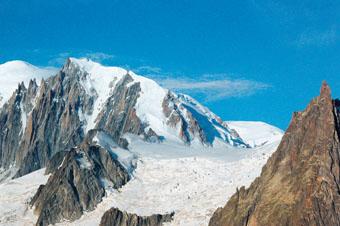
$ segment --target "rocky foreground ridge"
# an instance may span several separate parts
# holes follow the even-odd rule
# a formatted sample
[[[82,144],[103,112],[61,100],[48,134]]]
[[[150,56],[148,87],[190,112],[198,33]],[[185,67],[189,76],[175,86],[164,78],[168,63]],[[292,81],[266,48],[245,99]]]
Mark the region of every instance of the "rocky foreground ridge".
[[[284,226],[288,225],[311,226],[333,226],[340,225],[340,107],[340,100],[332,100],[329,86],[324,82],[321,88],[320,96],[312,100],[304,111],[294,113],[291,123],[282,140],[277,150],[270,158],[262,170],[261,176],[256,179],[247,190],[243,186],[234,194],[223,208],[217,209],[210,221],[209,226]]]
[[[115,208],[111,208],[111,209],[105,212],[101,219],[100,226],[162,226],[164,222],[169,222],[173,219],[174,213],[161,215],[160,214],[156,214],[149,216],[139,216],[135,214],[131,214],[124,211],[120,211],[119,209]]]

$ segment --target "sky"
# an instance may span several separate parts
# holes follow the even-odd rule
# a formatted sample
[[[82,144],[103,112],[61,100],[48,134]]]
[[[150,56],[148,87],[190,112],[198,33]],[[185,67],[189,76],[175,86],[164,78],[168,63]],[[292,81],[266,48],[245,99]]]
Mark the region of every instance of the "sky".
[[[281,1],[273,0],[216,1],[190,0],[173,1],[121,0],[56,0],[52,1],[34,0],[0,0],[0,63],[12,60],[23,60],[35,65],[46,67],[60,67],[67,57],[87,57],[106,65],[121,66],[156,80],[165,87],[191,95],[209,108],[225,120],[243,120],[264,121],[285,130],[288,126],[293,112],[303,110],[311,99],[318,95],[322,80],[326,80],[331,87],[334,98],[340,96],[340,1],[322,0]]]

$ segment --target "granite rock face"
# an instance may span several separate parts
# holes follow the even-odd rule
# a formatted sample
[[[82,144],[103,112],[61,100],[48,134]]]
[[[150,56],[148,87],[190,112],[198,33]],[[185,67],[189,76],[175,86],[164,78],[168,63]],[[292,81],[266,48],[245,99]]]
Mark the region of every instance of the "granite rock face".
[[[111,209],[105,212],[101,219],[100,226],[159,226],[163,225],[163,223],[172,221],[174,214],[174,213],[162,215],[158,214],[156,214],[149,216],[142,217],[135,214],[131,214],[124,211],[120,211],[119,209],[115,208],[111,208]]]
[[[19,149],[19,145],[20,141],[24,135],[26,124],[26,119],[28,112],[32,111],[33,105],[32,100],[36,98],[38,87],[35,80],[31,80],[27,89],[23,83],[19,84],[17,90],[13,94],[9,101],[0,109],[0,167],[7,168],[13,164],[16,158],[16,154]]]
[[[81,69],[69,59],[62,69],[54,76],[46,80],[42,80],[40,87],[32,79],[27,90],[24,84],[20,84],[10,100],[0,110],[0,167],[5,168],[15,165],[18,169],[16,178],[46,166],[50,159],[58,153],[69,150],[71,148],[78,145],[84,140],[87,131],[84,128],[87,122],[80,115],[91,115],[94,110],[94,102],[98,96],[95,90],[86,90],[82,83],[89,80],[89,74],[85,71]],[[126,74],[112,90],[110,97],[105,101],[105,106],[98,115],[94,128],[104,130],[109,133],[118,144],[125,148],[128,146],[127,141],[120,137],[127,132],[148,137],[144,130],[144,126],[136,115],[134,106],[139,95],[140,89],[139,82],[128,87],[128,83],[132,82],[132,77]]]
[[[261,176],[256,179],[247,190],[243,186],[230,198],[225,207],[217,209],[210,221],[209,226],[290,226],[300,225],[298,226],[340,225],[340,127],[339,100],[332,100],[329,86],[324,82],[322,86],[320,96],[312,100],[306,109],[301,112],[294,113],[292,121],[277,150],[270,158],[262,170]]]
[[[94,209],[98,203],[102,201],[102,198],[105,194],[105,187],[108,185],[116,189],[121,187],[129,181],[130,177],[127,171],[116,158],[107,150],[95,143],[90,139],[86,139],[79,147],[73,148],[69,151],[64,153],[65,154],[60,164],[61,155],[50,161],[55,161],[48,170],[53,172],[45,186],[41,185],[37,192],[31,201],[31,205],[35,207],[35,212],[39,217],[36,225],[42,226],[56,223],[66,219],[72,221],[80,218],[84,211],[90,211]],[[56,167],[58,162],[60,165]]]
[[[130,133],[138,135],[145,135],[144,130],[145,127],[137,116],[136,111],[134,107],[136,103],[138,97],[141,90],[138,82],[128,86],[128,84],[133,82],[132,77],[127,73],[118,83],[112,94],[106,102],[106,104],[98,116],[98,121],[96,125],[96,129],[102,129],[109,132],[109,134],[113,137],[115,141],[123,147],[127,149],[127,141],[121,138],[124,133]]]
[[[3,122],[11,123],[11,131],[16,133],[9,136],[10,135],[1,136],[2,144],[0,151],[3,159],[8,159],[7,164],[2,162],[1,166],[5,168],[10,164],[15,164],[18,169],[17,177],[21,176],[45,166],[49,159],[56,153],[70,148],[80,143],[84,137],[84,132],[82,129],[82,122],[80,121],[77,113],[80,108],[90,111],[92,107],[92,97],[87,94],[79,82],[81,75],[76,73],[70,67],[68,62],[58,74],[46,80],[42,80],[39,90],[35,81],[31,81],[27,91],[23,84],[19,87],[9,103],[1,109],[1,115],[7,116],[7,121],[4,120],[5,117],[1,117],[0,127],[3,131],[7,124]],[[10,140],[15,140],[16,146],[12,149]],[[6,150],[11,149],[10,156]],[[10,111],[7,109],[18,109],[15,111]]]
[[[55,154],[75,146],[83,140],[84,133],[81,127],[81,121],[79,120],[77,112],[81,102],[86,100],[81,100],[85,92],[73,79],[69,79],[63,71],[56,76],[47,81],[42,81],[40,89],[40,94],[37,100],[36,104],[28,118],[26,130],[17,155],[16,160],[19,165],[19,170],[16,176],[21,176],[41,168],[45,166],[48,160]],[[82,106],[90,106],[86,104]]]

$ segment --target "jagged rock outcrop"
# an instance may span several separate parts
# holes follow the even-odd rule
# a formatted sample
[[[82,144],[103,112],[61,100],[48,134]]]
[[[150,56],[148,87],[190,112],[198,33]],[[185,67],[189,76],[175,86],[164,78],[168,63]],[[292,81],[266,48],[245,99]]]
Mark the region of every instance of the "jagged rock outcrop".
[[[93,109],[93,97],[88,94],[79,82],[85,74],[78,73],[75,67],[69,61],[59,73],[55,76],[50,78],[46,81],[42,80],[40,87],[39,94],[35,102],[35,106],[27,119],[27,125],[25,130],[25,134],[20,144],[20,148],[17,152],[16,161],[19,166],[19,170],[16,176],[21,176],[45,166],[50,158],[58,152],[66,150],[79,144],[83,139],[85,135],[82,128],[82,124],[77,112],[81,110],[89,112]]]
[[[301,112],[294,113],[292,121],[277,150],[270,158],[262,170],[261,176],[256,179],[247,190],[242,186],[230,199],[224,208],[219,208],[214,214],[210,221],[209,226],[293,226],[297,225],[302,226],[332,226],[340,225],[340,141],[340,125],[339,100],[332,100],[329,86],[324,82],[322,86],[320,96],[312,100],[306,109]]]
[[[163,225],[163,223],[172,221],[174,214],[175,213],[160,215],[162,214],[156,214],[149,216],[139,216],[135,214],[131,214],[124,211],[121,211],[117,208],[111,208],[111,209],[105,212],[101,219],[100,226],[159,226]]]
[[[87,94],[80,84],[81,75],[72,68],[69,61],[58,74],[46,80],[42,80],[39,89],[35,81],[31,79],[28,89],[21,83],[9,102],[5,104],[0,113],[0,130],[4,132],[0,137],[1,147],[0,151],[1,161],[1,167],[6,168],[14,164],[19,169],[16,176],[21,176],[45,166],[48,160],[56,153],[72,147],[80,143],[84,137],[84,133],[82,129],[82,122],[79,120],[78,113],[79,108],[90,111],[92,107],[93,98]]]
[[[97,134],[91,131],[92,137],[88,137],[79,147],[73,148],[69,151],[65,153],[64,157],[60,165],[56,169],[55,167],[61,158],[61,155],[51,159],[56,163],[50,164],[51,168],[49,170],[52,174],[45,185],[41,185],[31,201],[31,205],[35,207],[35,213],[39,216],[36,225],[42,226],[56,223],[66,219],[72,221],[80,218],[84,211],[89,211],[93,210],[105,194],[105,186],[111,186],[116,189],[119,188],[128,182],[130,178],[128,171],[118,160],[116,155],[105,149],[93,141],[93,138]]]
[[[27,89],[23,83],[19,84],[17,89],[14,93],[10,99],[0,110],[0,135],[0,164],[3,168],[7,168],[14,163],[16,156],[16,152],[19,148],[19,144],[21,139],[24,135],[24,131],[26,126],[26,118],[28,113],[32,110],[34,102],[33,100],[36,98],[38,87],[35,80],[31,80]]]
[[[75,63],[69,59],[62,69],[54,76],[46,80],[42,80],[40,87],[32,79],[27,90],[24,84],[20,84],[13,96],[4,106],[1,110],[0,115],[0,167],[7,168],[14,164],[18,169],[16,177],[21,176],[46,166],[50,159],[58,153],[69,149],[81,143],[86,135],[86,131],[84,128],[88,122],[83,118],[92,114],[94,110],[94,103],[98,97],[97,91],[92,89],[90,90],[82,83],[90,82],[88,71],[82,69]],[[139,83],[128,86],[133,80],[127,73],[116,85],[111,87],[111,92],[103,108],[98,115],[95,123],[91,129],[102,129],[108,132],[118,144],[125,148],[128,146],[127,141],[120,137],[127,132],[148,137],[144,130],[144,126],[136,115],[134,107],[140,91],[140,87]]]
[[[96,128],[104,129],[106,131],[113,137],[115,141],[123,147],[127,149],[127,142],[125,139],[121,138],[124,133],[130,133],[138,135],[146,135],[144,132],[145,125],[142,124],[141,120],[137,117],[135,108],[134,107],[136,103],[138,97],[141,90],[138,82],[134,83],[132,77],[127,73],[118,83],[110,96],[101,112],[99,113]],[[133,84],[129,86],[127,85],[132,82]]]
[[[181,94],[177,95],[169,91],[165,97],[162,104],[164,114],[167,119],[166,123],[171,127],[179,129],[179,135],[185,143],[190,144],[196,138],[203,144],[208,145],[212,145],[215,139],[219,138],[235,146],[249,147],[235,131],[233,131],[218,117],[212,113],[204,114],[207,110],[202,106],[201,106],[194,100],[188,96]]]

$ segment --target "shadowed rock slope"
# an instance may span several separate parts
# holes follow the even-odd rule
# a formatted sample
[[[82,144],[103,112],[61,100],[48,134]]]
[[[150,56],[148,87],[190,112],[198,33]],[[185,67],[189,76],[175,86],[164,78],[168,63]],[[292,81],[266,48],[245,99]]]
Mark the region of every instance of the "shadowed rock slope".
[[[317,226],[331,226],[340,225],[340,172],[339,168],[340,162],[339,154],[340,150],[339,138],[340,134],[340,104],[339,100],[332,100],[329,86],[324,82],[322,86],[320,96],[312,100],[306,109],[301,112],[294,113],[291,123],[282,140],[277,150],[270,158],[262,170],[261,176],[256,179],[247,190],[242,186],[230,199],[224,208],[219,208],[214,214],[210,221],[209,226],[278,226],[282,225]]]
[[[174,215],[174,213],[162,215],[158,214],[156,214],[149,216],[142,217],[135,214],[130,214],[124,211],[120,211],[119,209],[115,208],[111,208],[110,210],[106,211],[102,217],[100,224],[100,226],[159,226],[163,225],[163,223],[171,221]]]
[[[35,206],[35,213],[39,216],[36,225],[42,226],[56,223],[66,219],[72,221],[80,218],[84,211],[92,211],[102,199],[105,194],[105,187],[110,186],[116,189],[119,188],[128,182],[130,178],[128,172],[117,159],[114,154],[98,145],[92,141],[93,138],[87,138],[79,147],[73,148],[65,154],[62,159],[59,155],[52,159],[48,165],[48,171],[53,171],[46,184],[40,186],[37,192],[31,201],[31,205]],[[95,136],[95,131],[90,131],[91,136]]]

